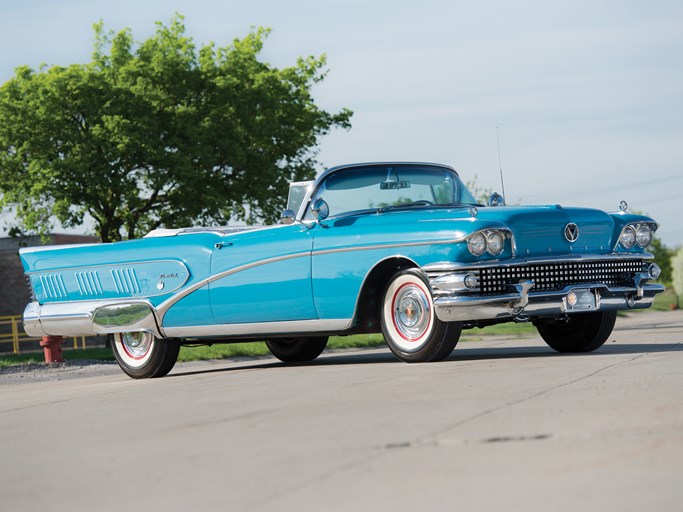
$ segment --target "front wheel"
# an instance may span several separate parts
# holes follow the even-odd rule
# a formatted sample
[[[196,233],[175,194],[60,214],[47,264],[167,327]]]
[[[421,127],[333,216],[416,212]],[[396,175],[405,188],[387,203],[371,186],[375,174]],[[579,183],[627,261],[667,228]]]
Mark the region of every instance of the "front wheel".
[[[144,332],[115,333],[112,346],[115,357],[122,370],[129,376],[136,379],[146,378],[161,377],[169,373],[176,363],[180,348],[180,341],[170,339],[157,339],[152,333]]]
[[[317,336],[313,337],[296,337],[266,340],[266,344],[271,353],[277,358],[284,362],[291,363],[307,362],[315,359],[322,353],[326,346],[328,341],[328,336]]]
[[[391,351],[404,362],[433,362],[442,360],[449,356],[458,342],[462,328],[461,324],[456,322],[442,322],[435,316],[430,289],[426,278],[418,271],[410,269],[399,272],[390,281],[384,291],[381,314],[381,326],[384,337]]]
[[[617,315],[616,311],[603,311],[599,312],[584,313],[571,315],[567,319],[536,323],[537,330],[546,343],[556,351],[564,353],[574,353],[594,351],[602,346],[609,337],[614,327]]]

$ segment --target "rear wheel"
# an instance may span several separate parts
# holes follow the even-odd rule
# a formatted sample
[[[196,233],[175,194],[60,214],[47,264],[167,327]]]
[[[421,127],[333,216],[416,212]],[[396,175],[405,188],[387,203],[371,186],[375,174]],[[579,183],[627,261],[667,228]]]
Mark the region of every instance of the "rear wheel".
[[[394,354],[405,362],[432,362],[442,360],[449,356],[458,342],[462,328],[461,323],[451,322],[442,322],[436,317],[432,303],[431,293],[426,278],[416,270],[411,269],[398,272],[390,281],[384,291],[381,314],[381,322],[382,332],[389,347]]]
[[[315,337],[296,337],[266,340],[266,344],[272,354],[283,362],[305,362],[313,360],[321,354],[327,345],[328,340],[328,336],[319,336]]]
[[[161,377],[170,372],[177,360],[180,348],[180,341],[171,339],[158,339],[151,333],[143,332],[114,333],[112,348],[116,359],[123,372],[135,379]]]
[[[568,353],[590,352],[600,348],[608,339],[614,327],[617,315],[616,311],[604,311],[600,312],[583,313],[571,315],[567,319],[538,323],[536,325],[539,334],[550,347],[559,352]]]

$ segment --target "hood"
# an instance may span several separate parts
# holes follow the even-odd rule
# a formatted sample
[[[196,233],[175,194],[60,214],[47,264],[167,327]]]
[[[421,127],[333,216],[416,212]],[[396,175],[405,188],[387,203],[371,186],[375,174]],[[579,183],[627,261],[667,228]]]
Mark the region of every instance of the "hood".
[[[554,254],[580,254],[584,253],[601,254],[610,253],[613,249],[618,235],[614,218],[601,210],[553,205],[548,206],[481,208],[477,217],[482,220],[497,220],[508,226],[512,231],[516,247],[516,253],[520,256],[546,256]],[[577,237],[571,241],[567,237]]]
[[[455,230],[457,237],[464,237],[479,229],[501,229],[508,228],[512,233],[515,244],[515,255],[522,257],[544,257],[565,254],[608,254],[613,252],[618,236],[625,222],[632,220],[638,220],[641,216],[611,214],[596,209],[572,207],[564,207],[556,205],[477,208],[476,218],[472,216],[469,208],[406,210],[385,212],[383,215],[344,219],[334,222],[335,225],[358,223],[401,223],[407,227],[413,223],[422,224],[423,228],[430,225],[430,229]],[[577,238],[571,242],[565,235],[566,229]]]

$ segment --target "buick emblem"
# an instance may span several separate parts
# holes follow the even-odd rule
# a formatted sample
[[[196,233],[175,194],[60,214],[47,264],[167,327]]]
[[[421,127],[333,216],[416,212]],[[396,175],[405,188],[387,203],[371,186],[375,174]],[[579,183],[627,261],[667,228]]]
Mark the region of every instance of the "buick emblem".
[[[579,236],[579,230],[578,226],[574,223],[568,223],[564,229],[564,235],[567,240],[571,243],[575,242]]]

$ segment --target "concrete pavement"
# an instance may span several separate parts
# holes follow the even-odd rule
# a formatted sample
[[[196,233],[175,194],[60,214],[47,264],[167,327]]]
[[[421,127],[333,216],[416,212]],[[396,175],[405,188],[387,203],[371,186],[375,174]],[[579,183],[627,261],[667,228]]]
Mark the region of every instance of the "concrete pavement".
[[[557,355],[536,336],[522,340],[493,339],[459,345],[446,362],[410,365],[397,361],[387,349],[326,353],[312,365],[288,366],[272,360],[181,364],[164,379],[135,381],[109,369],[62,380],[18,383],[17,379],[0,379],[0,502],[3,510],[233,510],[237,511],[336,510],[553,510],[676,511],[683,505],[683,312],[646,312],[619,319],[612,337],[598,353],[577,355]]]

